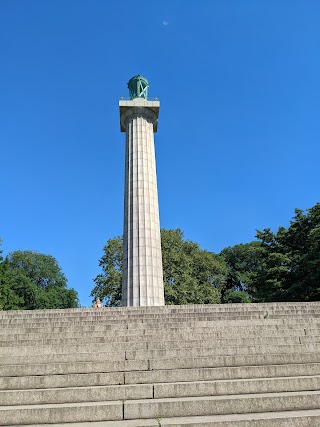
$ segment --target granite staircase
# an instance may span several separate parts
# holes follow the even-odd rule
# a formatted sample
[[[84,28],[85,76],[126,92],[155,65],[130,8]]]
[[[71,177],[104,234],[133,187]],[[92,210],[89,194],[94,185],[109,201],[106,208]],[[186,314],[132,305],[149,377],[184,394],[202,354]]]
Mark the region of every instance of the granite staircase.
[[[61,426],[68,423],[68,427],[181,427],[320,427],[320,302],[307,303],[284,303],[180,306],[99,309],[84,309],[0,312],[0,426],[39,425]]]

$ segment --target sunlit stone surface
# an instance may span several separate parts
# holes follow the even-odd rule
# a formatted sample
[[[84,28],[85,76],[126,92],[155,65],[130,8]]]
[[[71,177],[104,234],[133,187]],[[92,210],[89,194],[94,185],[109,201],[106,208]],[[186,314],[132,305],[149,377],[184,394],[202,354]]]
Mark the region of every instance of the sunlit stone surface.
[[[159,101],[147,101],[139,97],[130,101],[119,101],[120,110],[121,130],[126,132],[125,181],[124,222],[123,271],[122,300],[122,306],[155,306],[164,305],[164,295],[161,246],[156,168],[154,142],[154,133],[157,129],[157,122],[160,105]]]

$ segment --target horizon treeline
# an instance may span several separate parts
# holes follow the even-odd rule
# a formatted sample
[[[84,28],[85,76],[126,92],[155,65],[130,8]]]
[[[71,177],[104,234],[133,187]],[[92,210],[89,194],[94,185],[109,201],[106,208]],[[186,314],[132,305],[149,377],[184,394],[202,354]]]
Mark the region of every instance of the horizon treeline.
[[[297,208],[288,228],[280,226],[275,233],[269,228],[256,232],[256,240],[246,243],[224,248],[218,255],[202,249],[197,243],[184,239],[181,229],[171,230],[162,229],[161,234],[165,298],[166,304],[201,304],[288,301],[311,301],[320,300],[320,202],[305,212]],[[106,306],[119,306],[121,302],[122,260],[122,238],[118,236],[108,240],[103,249],[103,254],[99,262],[102,272],[96,276],[91,294],[92,298],[100,298]]]
[[[184,239],[183,231],[179,229],[173,230],[161,229],[161,236],[165,297],[166,304],[203,304],[302,301],[313,301],[320,300],[320,203],[305,211],[297,208],[288,228],[280,226],[275,233],[269,228],[256,232],[256,239],[248,243],[241,243],[231,247],[226,247],[218,254],[202,249],[196,242]],[[52,256],[32,251],[13,251],[3,258],[0,238],[0,310],[71,308],[79,307],[78,292],[67,287],[67,280],[58,263]],[[94,283],[90,296],[94,299],[99,298],[106,307],[121,306],[122,264],[122,238],[117,236],[108,240],[103,249],[103,254],[99,262],[102,271],[93,279]]]

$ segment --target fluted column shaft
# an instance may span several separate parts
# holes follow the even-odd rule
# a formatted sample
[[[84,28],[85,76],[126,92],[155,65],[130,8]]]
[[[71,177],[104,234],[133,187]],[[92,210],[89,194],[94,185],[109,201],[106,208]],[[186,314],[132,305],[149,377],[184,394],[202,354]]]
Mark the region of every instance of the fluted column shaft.
[[[133,107],[126,110],[121,116],[121,121],[126,131],[125,182],[124,220],[123,267],[122,306],[153,306],[164,305],[164,295],[161,244],[156,169],[154,141],[154,124],[158,117],[152,110],[142,107]]]

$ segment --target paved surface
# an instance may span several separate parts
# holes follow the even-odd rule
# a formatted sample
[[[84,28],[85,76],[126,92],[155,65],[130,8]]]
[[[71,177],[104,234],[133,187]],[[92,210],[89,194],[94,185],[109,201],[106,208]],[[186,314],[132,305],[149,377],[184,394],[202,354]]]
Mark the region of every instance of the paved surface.
[[[180,427],[315,427],[320,425],[320,303],[276,303],[272,304],[175,306],[102,309],[84,309],[0,312],[0,425],[42,425],[78,427]]]

